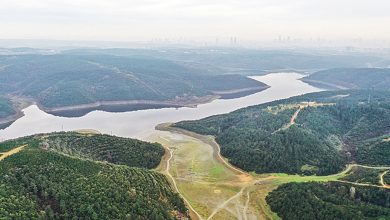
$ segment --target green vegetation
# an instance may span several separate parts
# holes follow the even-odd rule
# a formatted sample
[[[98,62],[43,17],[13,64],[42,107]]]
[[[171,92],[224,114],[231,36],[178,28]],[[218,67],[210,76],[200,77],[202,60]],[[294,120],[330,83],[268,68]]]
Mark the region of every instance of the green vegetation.
[[[387,170],[383,169],[384,170],[379,169],[373,169],[356,166],[351,168],[351,170],[347,173],[345,177],[344,177],[340,179],[346,181],[351,182],[360,183],[376,185],[380,186],[380,175]]]
[[[3,118],[5,118],[13,115],[16,114],[16,113],[13,107],[11,102],[7,99],[3,97],[0,96],[0,119]]]
[[[247,88],[255,88],[252,93],[266,88],[264,84],[240,75],[213,75],[203,74],[202,70],[178,64],[174,62],[160,58],[154,58],[136,55],[126,57],[101,54],[78,55],[66,54],[57,54],[55,55],[34,55],[0,56],[0,64],[5,67],[0,69],[0,94],[16,94],[33,98],[43,107],[52,108],[94,103],[98,101],[152,100],[157,101],[175,100],[181,98],[186,100],[195,99],[202,96],[211,95],[219,91],[226,91]]]
[[[372,187],[354,186],[350,184],[334,182],[322,183],[312,183],[288,183],[281,186],[269,194],[266,199],[272,210],[277,213],[282,219],[297,220],[305,220],[320,219],[324,220],[343,219],[387,219],[390,215],[390,190],[376,187]]]
[[[171,176],[175,182],[181,194],[185,198],[195,211],[192,212],[194,217],[200,216],[204,219],[213,219],[217,220],[234,219],[241,215],[246,216],[250,219],[263,219],[263,216],[253,204],[247,204],[247,195],[250,191],[250,187],[254,185],[254,178],[249,174],[236,170],[225,163],[215,155],[215,148],[211,145],[213,140],[210,138],[197,135],[191,136],[181,133],[175,128],[168,127],[169,132],[164,132],[160,133],[152,139],[161,143],[172,152],[172,158],[169,163],[169,167],[164,167],[164,173]],[[241,209],[235,207],[246,207],[247,212],[243,213]],[[256,205],[259,201],[252,200]]]
[[[9,151],[19,146],[20,146],[24,145],[28,143],[31,144],[36,145],[40,142],[36,139],[31,137],[32,136],[29,136],[20,138],[16,139],[10,140],[4,142],[0,142],[0,153]]]
[[[165,151],[161,145],[157,143],[153,144],[133,139],[104,135],[99,135],[95,134],[91,135],[86,135],[75,133],[56,133],[58,134],[53,134],[46,138],[46,141],[41,143],[42,147],[46,149],[49,149],[69,155],[99,161],[106,161],[115,164],[120,164],[135,167],[141,167],[150,169],[158,166]]]
[[[390,185],[390,172],[388,172],[384,175],[383,179],[384,177],[384,183],[388,185]]]
[[[368,63],[375,63],[375,66],[382,67],[387,67],[390,63],[388,59],[384,58],[355,53],[351,54],[336,54],[332,52],[305,50],[300,51],[296,50],[260,50],[232,48],[194,48],[154,50],[126,49],[114,48],[116,49],[79,49],[67,51],[64,53],[77,54],[109,54],[121,56],[128,56],[141,55],[167,59],[175,62],[179,62],[187,66],[194,66],[201,69],[205,72],[211,74],[230,73],[249,74],[258,73],[265,73],[271,70],[283,70],[288,69],[308,71],[333,68],[348,67],[366,67]]]
[[[375,165],[390,164],[390,142],[386,140],[381,137],[377,138],[372,139],[374,140],[369,140],[359,145],[359,150],[357,156],[357,161],[362,164],[373,164]],[[384,115],[378,115],[378,117],[389,117],[389,113]],[[387,121],[388,123],[388,120],[384,120],[385,122]]]
[[[186,216],[187,210],[178,194],[174,193],[167,180],[163,175],[146,169],[92,161],[93,157],[99,158],[99,151],[111,151],[121,154],[133,154],[145,157],[151,162],[153,156],[158,156],[151,153],[160,145],[151,144],[147,148],[147,143],[143,143],[130,139],[126,140],[119,138],[118,143],[124,144],[123,148],[118,144],[111,147],[107,144],[116,138],[104,135],[97,135],[81,137],[81,134],[68,133],[60,134],[38,135],[10,141],[0,145],[2,150],[15,148],[22,144],[28,144],[23,150],[6,158],[0,162],[0,216],[6,219],[173,219]],[[132,164],[139,167],[147,167],[152,165],[138,160]],[[128,163],[125,157],[118,157],[117,163]],[[62,143],[62,149],[50,144]],[[97,140],[103,141],[103,145],[95,145]],[[161,157],[157,157],[154,161],[160,161]],[[97,146],[98,151],[92,149]],[[79,154],[74,153],[79,150]]]
[[[387,146],[388,142],[382,142],[376,147],[365,147],[367,143],[388,133],[390,129],[390,92],[378,91],[363,91],[352,90],[348,91],[335,91],[314,93],[241,109],[228,114],[215,116],[196,121],[186,121],[173,124],[175,126],[202,134],[212,135],[216,136],[216,140],[221,146],[221,153],[233,164],[245,170],[259,173],[282,172],[292,174],[296,173],[309,175],[313,174],[322,175],[335,173],[341,170],[347,162],[355,160],[359,163],[378,165],[386,165],[390,163],[388,154],[381,151]],[[297,117],[290,123],[296,113]]]
[[[375,89],[384,89],[388,91],[390,83],[390,68],[341,68],[339,69],[331,69],[317,72],[306,77],[302,79],[304,81],[319,87],[332,88],[366,89],[370,88]]]

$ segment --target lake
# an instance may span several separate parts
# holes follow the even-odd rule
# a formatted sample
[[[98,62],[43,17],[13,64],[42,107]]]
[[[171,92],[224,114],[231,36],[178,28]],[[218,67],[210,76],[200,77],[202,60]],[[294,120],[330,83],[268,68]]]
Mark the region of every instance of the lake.
[[[313,87],[299,80],[303,75],[296,73],[275,73],[262,76],[251,76],[251,78],[265,83],[271,87],[268,89],[255,94],[239,98],[231,99],[219,99],[209,103],[199,105],[195,108],[184,107],[179,109],[174,108],[152,109],[118,113],[99,111],[93,111],[84,116],[75,118],[70,118],[55,116],[49,114],[42,111],[35,105],[29,106],[23,110],[24,116],[19,119],[7,128],[0,130],[0,141],[38,133],[47,133],[57,131],[69,131],[83,129],[92,129],[97,130],[103,133],[146,140],[154,131],[154,127],[158,124],[166,122],[175,122],[183,120],[195,120],[213,115],[227,113],[245,107],[312,92],[322,91],[320,89]]]

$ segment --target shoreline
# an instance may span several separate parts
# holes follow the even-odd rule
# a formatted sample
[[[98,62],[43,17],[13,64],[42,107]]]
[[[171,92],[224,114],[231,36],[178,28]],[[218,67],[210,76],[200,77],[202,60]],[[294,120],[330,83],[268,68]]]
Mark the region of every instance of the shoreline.
[[[265,86],[253,87],[231,90],[211,92],[214,94],[198,97],[194,97],[187,99],[182,98],[174,100],[164,100],[160,101],[152,100],[128,100],[106,101],[99,101],[92,103],[49,108],[44,106],[32,98],[26,97],[12,97],[13,101],[15,103],[14,109],[17,113],[6,118],[0,118],[0,129],[4,129],[25,115],[21,110],[35,104],[40,109],[45,112],[56,116],[69,117],[81,117],[93,111],[98,110],[109,112],[127,112],[140,110],[170,108],[183,108],[181,107],[195,108],[199,105],[209,103],[218,99],[224,99],[237,98],[260,92],[271,87],[267,85]]]
[[[350,89],[350,88],[340,85],[332,83],[325,82],[316,80],[312,80],[304,77],[302,78],[299,79],[299,80],[312,86],[320,88],[334,90],[334,89],[345,90]]]
[[[249,173],[229,163],[227,159],[222,156],[220,152],[220,148],[219,144],[215,141],[215,137],[208,135],[204,135],[200,134],[180,128],[172,127],[172,123],[164,123],[156,126],[155,129],[161,131],[166,131],[174,133],[177,133],[185,135],[192,137],[212,146],[213,150],[213,154],[215,158],[233,172],[239,175],[250,175]]]
[[[162,174],[167,176],[170,183],[173,188],[180,196],[182,198],[188,209],[188,213],[191,219],[198,220],[203,220],[203,219],[200,214],[196,211],[188,200],[184,197],[180,191],[174,178],[170,173],[169,171],[170,167],[170,162],[173,157],[173,150],[169,149],[169,147],[162,145],[164,149],[165,153],[161,159],[160,164],[153,170],[156,172],[162,173]]]
[[[1,118],[0,121],[0,130],[3,129],[4,129],[9,126],[17,120],[24,116],[24,114],[20,109],[16,109],[14,110],[18,112],[17,113],[13,115],[9,116],[5,118]]]
[[[128,100],[104,101],[99,101],[92,103],[82,104],[78,105],[74,105],[49,108],[51,107],[45,107],[38,103],[39,108],[48,113],[54,113],[64,111],[80,110],[94,108],[115,106],[138,105],[160,105],[170,107],[196,107],[197,105],[204,104],[214,101],[214,100],[224,98],[224,96],[231,96],[238,95],[239,97],[243,97],[247,95],[247,92],[253,92],[251,94],[263,91],[271,87],[267,85],[265,86],[249,87],[245,88],[230,90],[215,91],[211,91],[212,95],[207,95],[199,97],[194,97],[187,99],[183,98],[174,100]]]
[[[170,126],[174,123],[164,123],[157,125],[155,129],[161,131],[165,131],[194,138],[209,145],[213,148],[213,157],[223,164],[225,167],[234,172],[239,176],[246,175],[252,179],[248,182],[242,182],[242,187],[240,192],[247,190],[249,188],[253,189],[247,192],[249,198],[247,201],[248,205],[252,201],[257,201],[257,203],[254,207],[260,209],[258,214],[266,219],[271,219],[278,218],[278,214],[271,210],[269,205],[266,201],[266,197],[268,193],[276,189],[280,186],[287,183],[294,183],[316,182],[320,183],[333,182],[340,182],[348,184],[352,186],[359,186],[376,187],[388,189],[390,186],[383,181],[380,185],[364,184],[356,182],[345,181],[342,178],[346,176],[349,171],[354,167],[364,167],[370,169],[390,169],[390,166],[368,166],[357,164],[346,164],[345,168],[337,173],[321,176],[311,175],[307,176],[295,174],[273,173],[252,173],[244,171],[231,164],[221,156],[218,150],[219,146],[210,135],[204,135],[185,130],[186,129],[177,128]],[[218,207],[207,219],[209,219],[223,209]],[[231,202],[231,199],[236,197],[238,193],[225,201],[223,204],[227,204]],[[390,171],[385,171],[381,176],[382,180],[384,175]],[[167,156],[172,156],[168,151]],[[242,197],[242,192],[238,194]],[[183,198],[185,196],[181,193],[180,193]]]
[[[213,137],[199,134],[179,128],[171,127],[172,123],[164,123],[156,125],[155,130],[160,131],[164,131],[174,133],[191,137],[196,139],[212,147],[213,154],[212,155],[215,159],[229,170],[233,172],[237,177],[243,177],[243,179],[248,179],[242,184],[246,185],[241,188],[240,192],[231,197],[224,203],[227,204],[232,200],[238,196],[241,196],[242,192],[246,190],[247,186],[255,183],[253,179],[252,180],[252,175],[236,167],[228,162],[220,153],[220,149],[218,143],[216,143]],[[169,171],[170,167],[170,161],[173,157],[173,152],[176,151],[171,149],[167,146],[163,145],[165,152],[159,165],[155,170],[167,176],[171,183],[173,187],[185,202],[189,211],[189,213],[192,219],[205,220],[211,218],[222,209],[217,207],[211,215],[206,218],[202,217],[195,208],[191,205],[190,201],[179,189],[176,182],[175,178],[171,175]]]
[[[4,118],[0,118],[0,130],[3,129],[4,129],[9,126],[13,123],[20,118],[24,116],[24,112],[22,111],[23,109],[28,107],[33,104],[35,104],[35,102],[31,99],[27,97],[20,97],[9,95],[11,96],[7,96],[10,100],[12,103],[12,107],[15,112],[15,114],[9,116]]]
[[[270,86],[266,85],[261,87],[258,86],[254,87],[250,87],[238,89],[228,90],[216,91],[212,91],[213,94],[218,95],[229,95],[240,94],[240,93],[253,91],[255,92],[260,90],[261,91],[270,88]]]
[[[197,105],[207,103],[215,100],[221,97],[215,95],[204,96],[196,99],[182,100],[169,100],[165,101],[145,100],[131,100],[109,101],[99,101],[92,103],[68,106],[51,108],[45,107],[39,104],[39,108],[48,113],[53,113],[65,111],[81,110],[86,109],[104,107],[116,106],[139,105],[159,105],[173,107],[193,107]]]

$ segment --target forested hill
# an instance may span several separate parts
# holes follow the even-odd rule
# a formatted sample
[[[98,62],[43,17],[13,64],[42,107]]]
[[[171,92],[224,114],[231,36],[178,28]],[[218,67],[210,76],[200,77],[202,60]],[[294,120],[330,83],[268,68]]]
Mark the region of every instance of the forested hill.
[[[354,53],[329,51],[303,50],[296,49],[292,50],[269,50],[265,49],[261,50],[255,49],[233,48],[224,48],[219,47],[215,48],[168,48],[151,50],[119,48],[105,49],[79,49],[64,51],[64,53],[73,54],[107,54],[123,56],[131,56],[135,54],[166,59],[181,63],[190,66],[195,66],[202,69],[206,72],[212,74],[218,73],[259,74],[277,70],[297,70],[310,72],[323,69],[349,67],[354,68],[363,68],[368,66],[381,67],[386,67],[390,65],[390,61],[387,57],[383,57],[366,53]]]
[[[185,121],[174,124],[174,126],[202,134],[214,135],[221,148],[221,152],[224,157],[228,158],[229,162],[245,170],[261,173],[277,172],[324,175],[338,172],[349,162],[356,162],[364,164],[381,165],[390,165],[390,143],[388,139],[390,132],[390,91],[351,90],[314,93],[241,109],[228,114],[214,116],[196,121]]]
[[[328,89],[365,89],[381,89],[390,90],[390,68],[341,68],[337,69],[331,69],[317,72],[310,75],[301,79],[306,82],[314,86],[320,87]]]
[[[360,186],[336,182],[330,182],[328,183],[289,183],[281,186],[267,196],[267,202],[273,211],[278,213],[278,216],[286,220],[328,220],[341,219],[345,220],[368,219],[381,219],[385,220],[389,219],[390,213],[390,190],[378,187]]]
[[[166,178],[162,174],[142,168],[148,168],[155,167],[161,159],[164,151],[160,145],[105,135],[69,133],[56,133],[26,137],[0,143],[0,216],[6,219],[176,219],[187,215],[187,209],[178,194],[174,192]],[[2,154],[6,155],[11,152],[15,153],[3,159]],[[18,152],[14,150],[22,150]]]
[[[161,145],[156,143],[149,143],[134,139],[125,138],[107,135],[85,135],[71,132],[69,133],[58,133],[47,136],[41,144],[43,148],[67,154],[67,155],[99,161],[104,161],[115,164],[121,164],[134,167],[139,167],[151,169],[158,166],[165,151]]]
[[[141,100],[152,101],[183,101],[196,102],[200,97],[218,94],[222,91],[235,93],[240,92],[254,93],[267,88],[265,84],[240,75],[226,75],[206,74],[207,72],[200,69],[182,65],[168,60],[138,55],[124,57],[104,54],[92,54],[84,55],[64,54],[44,55],[33,54],[27,55],[0,56],[0,96],[9,95],[16,97],[26,97],[36,102],[43,108],[48,110],[61,107],[88,104],[100,102]]]

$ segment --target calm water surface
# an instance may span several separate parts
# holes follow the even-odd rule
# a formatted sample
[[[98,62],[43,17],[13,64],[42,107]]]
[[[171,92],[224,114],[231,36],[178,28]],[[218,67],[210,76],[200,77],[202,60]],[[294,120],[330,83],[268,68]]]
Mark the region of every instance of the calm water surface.
[[[155,109],[135,111],[130,112],[114,113],[99,111],[94,111],[82,117],[76,118],[70,118],[54,116],[41,111],[37,106],[33,105],[23,110],[25,116],[19,119],[10,126],[0,131],[0,141],[38,133],[44,133],[58,131],[68,131],[82,129],[93,129],[104,133],[133,138],[146,139],[154,132],[154,127],[158,124],[166,122],[175,122],[183,120],[191,120],[198,119],[213,115],[227,113],[247,106],[259,104],[271,101],[312,92],[320,91],[320,89],[311,86],[299,80],[303,75],[295,73],[276,73],[263,76],[253,76],[251,78],[268,84],[271,88],[255,94],[240,98],[225,100],[216,100],[210,103],[200,105],[196,108],[175,108]]]

